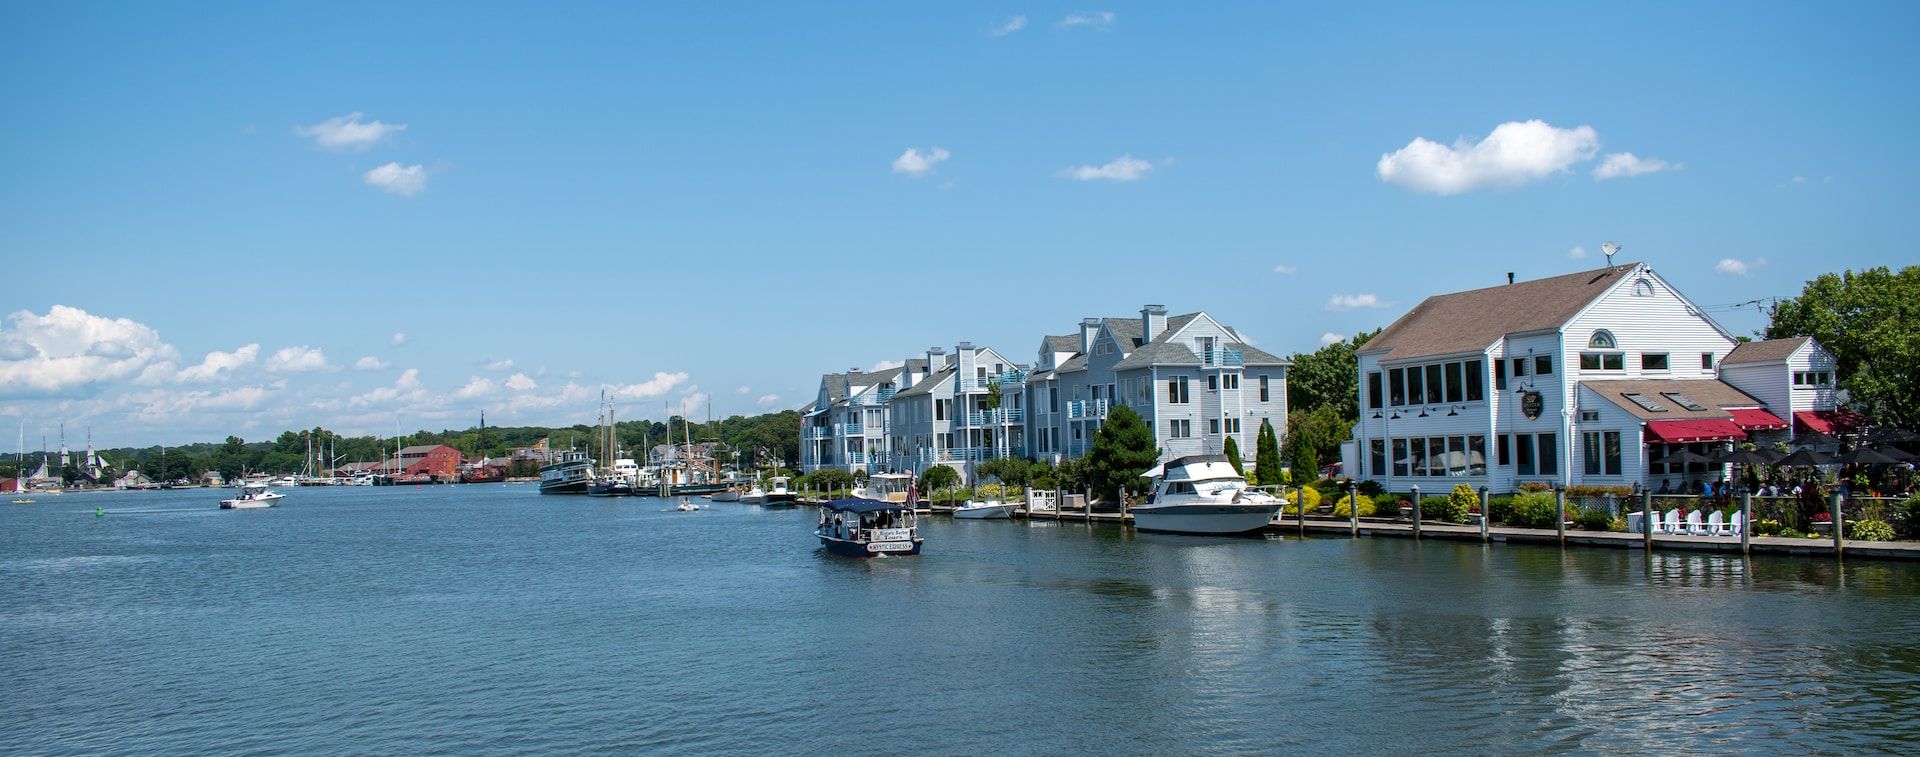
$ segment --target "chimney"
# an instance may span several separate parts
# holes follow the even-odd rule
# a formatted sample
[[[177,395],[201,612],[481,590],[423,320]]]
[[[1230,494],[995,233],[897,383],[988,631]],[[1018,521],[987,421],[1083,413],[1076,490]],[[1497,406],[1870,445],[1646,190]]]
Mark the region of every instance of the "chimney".
[[[1090,355],[1092,351],[1092,346],[1101,324],[1100,318],[1086,318],[1081,321],[1081,328],[1080,353],[1084,355]]]
[[[945,349],[937,346],[928,348],[927,356],[929,375],[936,373],[943,369],[945,365]]]
[[[1515,281],[1515,276],[1514,272],[1507,272],[1507,283],[1511,286]]]
[[[1166,330],[1166,322],[1167,310],[1164,306],[1148,304],[1141,311],[1142,339],[1143,343],[1152,342],[1154,338]]]

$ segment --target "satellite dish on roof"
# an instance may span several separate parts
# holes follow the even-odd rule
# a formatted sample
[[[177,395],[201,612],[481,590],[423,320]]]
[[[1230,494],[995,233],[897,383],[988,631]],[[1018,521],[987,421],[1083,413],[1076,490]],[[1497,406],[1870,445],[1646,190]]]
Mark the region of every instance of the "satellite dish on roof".
[[[1622,249],[1622,245],[1611,241],[1606,241],[1601,247],[1603,253],[1606,257],[1608,266],[1613,266],[1613,257]]]

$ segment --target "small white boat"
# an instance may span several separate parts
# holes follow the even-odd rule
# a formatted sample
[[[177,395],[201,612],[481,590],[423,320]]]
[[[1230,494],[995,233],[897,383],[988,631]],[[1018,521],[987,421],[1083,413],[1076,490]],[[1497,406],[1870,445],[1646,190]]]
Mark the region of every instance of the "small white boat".
[[[1265,527],[1281,507],[1281,501],[1267,493],[1252,489],[1223,454],[1183,456],[1145,472],[1143,476],[1154,479],[1154,496],[1150,503],[1130,508],[1135,526],[1141,530],[1196,534],[1236,534],[1257,531]]]
[[[710,497],[711,500],[717,502],[735,502],[742,501],[743,497],[742,493],[736,490],[728,489],[730,490],[713,493]]]
[[[676,506],[676,510],[682,512],[690,512],[697,511],[701,509],[699,505],[695,504],[688,500],[683,500]]]
[[[233,499],[221,500],[220,509],[252,509],[274,507],[284,495],[268,490],[266,485],[249,483],[242,486],[240,494]]]
[[[993,500],[979,501],[969,500],[952,512],[952,516],[957,519],[1010,519],[1016,507],[1016,503]]]

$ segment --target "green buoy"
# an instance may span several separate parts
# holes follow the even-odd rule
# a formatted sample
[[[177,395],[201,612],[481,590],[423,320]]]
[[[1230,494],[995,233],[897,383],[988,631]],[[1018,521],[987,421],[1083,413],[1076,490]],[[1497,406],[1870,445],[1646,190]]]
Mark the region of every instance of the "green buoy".
[[[98,518],[104,516],[104,512],[103,507],[97,506],[96,509],[96,517]]]

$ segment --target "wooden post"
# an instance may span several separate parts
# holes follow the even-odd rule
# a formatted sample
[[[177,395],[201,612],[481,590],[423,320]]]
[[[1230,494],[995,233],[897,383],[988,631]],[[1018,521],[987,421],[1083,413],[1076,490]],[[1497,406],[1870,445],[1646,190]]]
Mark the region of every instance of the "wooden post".
[[[1296,493],[1298,501],[1297,510],[1297,519],[1301,536],[1305,536],[1305,518],[1304,491],[1300,491],[1300,487],[1296,487]]]
[[[1357,538],[1358,532],[1358,504],[1357,483],[1350,479],[1346,485],[1350,514],[1350,537]]]
[[[1480,496],[1481,532],[1483,543],[1490,542],[1490,496],[1488,487],[1482,486],[1479,491]]]
[[[1741,494],[1742,516],[1742,522],[1740,530],[1741,548],[1743,555],[1750,554],[1750,535],[1752,528],[1752,494],[1749,490]]]
[[[1083,510],[1084,520],[1090,524],[1093,520],[1091,516],[1092,512],[1091,509],[1092,505],[1091,490],[1090,486],[1085,489],[1083,504]]]
[[[1411,487],[1412,509],[1412,534],[1417,541],[1421,538],[1421,526],[1422,512],[1421,489],[1416,485]]]
[[[1555,523],[1557,538],[1560,545],[1564,547],[1566,538],[1565,531],[1565,503],[1566,495],[1564,487],[1556,485],[1555,489],[1556,503],[1556,512]]]
[[[1122,523],[1126,522],[1127,507],[1124,492],[1124,485],[1116,487],[1116,496]]]
[[[1651,504],[1652,494],[1651,490],[1642,490],[1641,495],[1641,508],[1643,517],[1642,528],[1644,547],[1650,555],[1653,545],[1653,534],[1654,530],[1652,505]]]
[[[1837,558],[1842,557],[1844,548],[1843,541],[1843,495],[1837,491],[1830,496],[1830,513],[1833,542]]]

